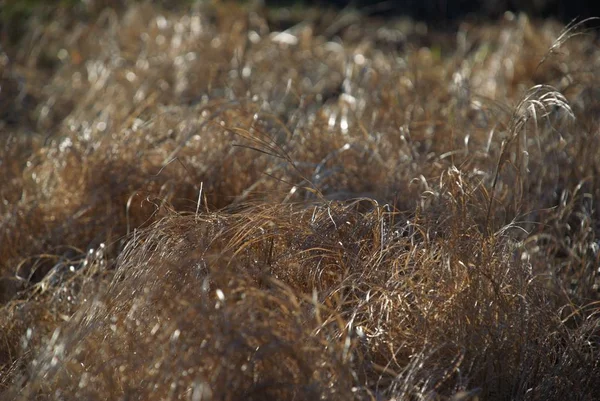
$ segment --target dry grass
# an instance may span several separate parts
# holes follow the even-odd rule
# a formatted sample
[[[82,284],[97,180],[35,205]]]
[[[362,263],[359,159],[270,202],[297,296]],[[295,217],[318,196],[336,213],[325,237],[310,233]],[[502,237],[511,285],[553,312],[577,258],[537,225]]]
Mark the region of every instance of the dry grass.
[[[1,63],[2,111],[0,126],[0,398],[19,400],[290,399],[427,400],[593,400],[600,391],[600,228],[597,215],[600,200],[599,51],[596,33],[585,31],[585,23],[568,27],[518,16],[489,25],[461,24],[455,35],[428,30],[411,21],[336,17],[337,25],[313,14],[281,33],[271,32],[277,24],[265,10],[249,10],[221,4],[170,11],[146,4],[102,10],[98,9],[80,20],[65,12],[46,25],[30,26],[19,47],[7,49]]]

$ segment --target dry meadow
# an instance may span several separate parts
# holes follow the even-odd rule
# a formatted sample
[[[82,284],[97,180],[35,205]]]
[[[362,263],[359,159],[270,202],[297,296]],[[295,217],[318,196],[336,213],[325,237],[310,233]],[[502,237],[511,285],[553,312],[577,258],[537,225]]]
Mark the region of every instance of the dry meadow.
[[[600,42],[590,20],[568,25],[510,13],[490,24],[467,19],[452,28],[439,28],[400,17],[382,19],[353,12],[307,9],[300,13],[219,3],[167,8],[156,5],[113,3],[113,8],[90,2],[84,13],[57,9],[50,19],[32,19],[17,42],[0,53],[0,398],[4,400],[541,400],[595,400],[600,392]]]

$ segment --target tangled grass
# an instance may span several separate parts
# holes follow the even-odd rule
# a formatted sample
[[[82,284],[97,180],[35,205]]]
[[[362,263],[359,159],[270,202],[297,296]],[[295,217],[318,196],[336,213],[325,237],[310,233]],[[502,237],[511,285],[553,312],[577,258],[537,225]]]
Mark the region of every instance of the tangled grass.
[[[599,52],[597,34],[585,30],[586,22],[567,26],[510,15],[491,25],[463,22],[451,35],[406,19],[379,20],[309,12],[305,20],[281,23],[267,10],[217,4],[170,10],[144,3],[105,9],[98,8],[81,19],[63,12],[44,25],[31,25],[17,48],[7,49],[1,59],[0,244],[0,398],[18,400],[290,399],[367,400],[593,400],[600,391],[600,228],[597,215],[600,197]]]

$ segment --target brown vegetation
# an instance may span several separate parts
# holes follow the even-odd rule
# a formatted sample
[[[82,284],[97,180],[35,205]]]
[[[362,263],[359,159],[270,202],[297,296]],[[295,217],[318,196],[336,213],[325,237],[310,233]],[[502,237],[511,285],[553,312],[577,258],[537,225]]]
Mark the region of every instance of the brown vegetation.
[[[387,400],[593,400],[600,392],[600,227],[596,213],[600,205],[599,51],[596,33],[584,31],[585,24],[565,28],[556,23],[509,15],[491,26],[463,23],[455,34],[441,33],[406,19],[386,20],[313,14],[278,34],[270,12],[216,4],[171,11],[145,4],[98,10],[80,19],[64,13],[48,24],[30,26],[18,47],[7,49],[1,60],[0,185],[0,398],[19,400],[208,400],[332,399]]]

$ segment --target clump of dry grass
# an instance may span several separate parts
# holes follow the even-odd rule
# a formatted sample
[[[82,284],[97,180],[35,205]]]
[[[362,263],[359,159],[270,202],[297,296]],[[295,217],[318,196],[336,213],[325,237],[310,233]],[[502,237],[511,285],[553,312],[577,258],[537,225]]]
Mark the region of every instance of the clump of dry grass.
[[[332,29],[312,18],[277,33],[268,12],[224,5],[198,6],[184,12],[143,4],[117,10],[109,7],[90,20],[34,28],[2,66],[2,77],[17,94],[8,105],[17,118],[3,117],[0,165],[5,184],[0,189],[1,344],[0,349],[1,395],[7,399],[477,399],[592,399],[599,390],[598,248],[599,144],[597,89],[598,47],[594,35],[574,36],[584,25],[567,27],[510,16],[492,26],[461,24],[455,36],[428,31],[411,21],[352,18]],[[40,62],[57,58],[56,66]]]

